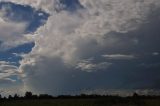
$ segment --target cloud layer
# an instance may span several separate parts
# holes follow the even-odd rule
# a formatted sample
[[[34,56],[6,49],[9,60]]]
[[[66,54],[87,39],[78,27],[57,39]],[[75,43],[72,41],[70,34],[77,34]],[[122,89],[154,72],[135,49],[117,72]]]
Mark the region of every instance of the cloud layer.
[[[100,88],[143,88],[152,87],[152,83],[156,80],[154,79],[148,80],[139,76],[141,81],[138,84],[138,81],[131,82],[135,79],[135,76],[130,82],[126,82],[126,80],[122,78],[124,74],[126,79],[129,75],[130,71],[124,72],[122,67],[127,64],[130,63],[136,66],[143,60],[146,62],[142,55],[141,50],[139,50],[139,46],[144,46],[140,43],[141,39],[142,38],[146,39],[141,43],[148,44],[150,43],[147,40],[146,36],[152,36],[152,34],[146,35],[146,29],[143,29],[143,27],[152,25],[151,21],[152,23],[159,15],[155,15],[159,9],[160,5],[160,1],[156,0],[97,0],[79,0],[80,4],[82,7],[75,11],[71,11],[63,9],[64,4],[61,4],[59,0],[50,0],[46,1],[42,0],[14,0],[10,1],[20,4],[30,5],[38,9],[41,8],[50,14],[50,16],[47,21],[46,24],[37,29],[37,30],[32,36],[35,46],[29,54],[25,55],[23,60],[21,62],[19,69],[22,74],[23,81],[26,89],[32,90],[36,92],[45,92],[53,94],[67,93],[72,92],[78,92],[84,89],[88,89],[90,88],[95,89]],[[110,69],[117,64],[117,68],[118,67],[122,68],[121,72],[117,78],[121,79],[120,82],[113,78],[109,78],[110,76],[106,74],[110,71],[110,75],[117,75],[111,71],[116,69]],[[130,83],[134,84],[126,87],[124,87],[125,83]],[[159,52],[159,48],[155,48],[156,51],[148,51],[151,52]],[[149,82],[151,83],[149,85],[145,85],[145,83]],[[117,62],[116,60],[121,60],[120,64]],[[134,61],[140,58],[137,63]],[[152,14],[155,18],[151,18]],[[127,66],[125,70],[129,70]],[[108,79],[109,81],[105,81]]]
[[[13,79],[9,78],[12,76],[18,76],[18,67],[17,67],[13,65],[11,65],[13,64],[8,62],[2,61],[0,61],[0,80],[1,84],[12,83],[16,81],[17,80]]]

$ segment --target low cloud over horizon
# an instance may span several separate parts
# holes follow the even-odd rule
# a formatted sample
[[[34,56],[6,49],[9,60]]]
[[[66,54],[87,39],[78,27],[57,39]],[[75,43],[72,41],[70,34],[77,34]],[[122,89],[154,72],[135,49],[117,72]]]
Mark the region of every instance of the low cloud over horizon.
[[[100,92],[108,89],[123,90],[146,90],[151,89],[156,90],[160,90],[160,45],[160,35],[159,37],[160,31],[159,29],[160,25],[160,0],[88,0],[9,0],[0,0],[0,89],[8,89],[9,92],[15,92],[22,93],[26,91],[32,91],[36,93],[46,93],[54,95],[65,94],[76,94],[85,91],[89,92],[96,91]],[[15,88],[19,89],[19,92],[15,90]]]

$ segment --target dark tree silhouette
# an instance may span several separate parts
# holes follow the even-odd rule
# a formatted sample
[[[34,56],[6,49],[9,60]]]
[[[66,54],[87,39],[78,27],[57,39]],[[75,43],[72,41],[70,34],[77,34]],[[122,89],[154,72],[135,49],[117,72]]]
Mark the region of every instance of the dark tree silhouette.
[[[2,99],[1,93],[0,95],[0,99]]]
[[[26,92],[25,95],[26,100],[27,99],[31,99],[33,95],[32,92]]]
[[[8,97],[9,100],[14,98],[10,95]]]
[[[139,95],[137,93],[133,93],[133,97],[138,97]]]
[[[15,99],[19,99],[19,98],[18,94],[15,94],[13,98]]]
[[[40,94],[39,97],[41,99],[52,99],[53,97],[53,96],[46,94]]]

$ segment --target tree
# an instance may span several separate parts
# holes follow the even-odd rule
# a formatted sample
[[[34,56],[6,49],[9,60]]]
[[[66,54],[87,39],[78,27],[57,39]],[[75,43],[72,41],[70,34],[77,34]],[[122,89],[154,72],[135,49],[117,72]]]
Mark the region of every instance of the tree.
[[[10,95],[9,94],[8,99],[12,99],[14,98]]]
[[[46,94],[40,94],[39,97],[41,99],[49,99],[54,98],[50,95]]]
[[[138,97],[139,96],[136,92],[135,94],[134,92],[133,97]]]
[[[32,98],[33,95],[32,92],[26,92],[25,94],[25,98],[29,99]]]
[[[20,98],[19,97],[16,93],[13,98],[16,99]]]

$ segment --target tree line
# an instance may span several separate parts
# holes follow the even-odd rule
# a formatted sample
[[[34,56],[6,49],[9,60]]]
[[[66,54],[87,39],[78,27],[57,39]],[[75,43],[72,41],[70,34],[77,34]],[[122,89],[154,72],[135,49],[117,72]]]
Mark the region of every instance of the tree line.
[[[12,95],[10,95],[7,97],[4,96],[3,98],[0,93],[0,100],[12,100],[27,99],[73,99],[71,98],[75,99],[78,98],[76,99],[83,98],[97,98],[95,99],[99,98],[103,98],[116,99],[121,99],[125,98],[132,99],[139,99],[144,98],[142,99],[147,98],[145,99],[150,98],[148,99],[153,98],[160,98],[160,96],[143,95],[138,95],[137,93],[133,93],[133,95],[131,96],[123,97],[116,95],[117,96],[109,95],[100,95],[94,94],[90,95],[84,94],[72,96],[73,95],[64,95],[54,96],[46,94],[42,94],[38,95],[34,94],[31,92],[29,92],[27,91],[24,96],[19,96],[18,94]]]

